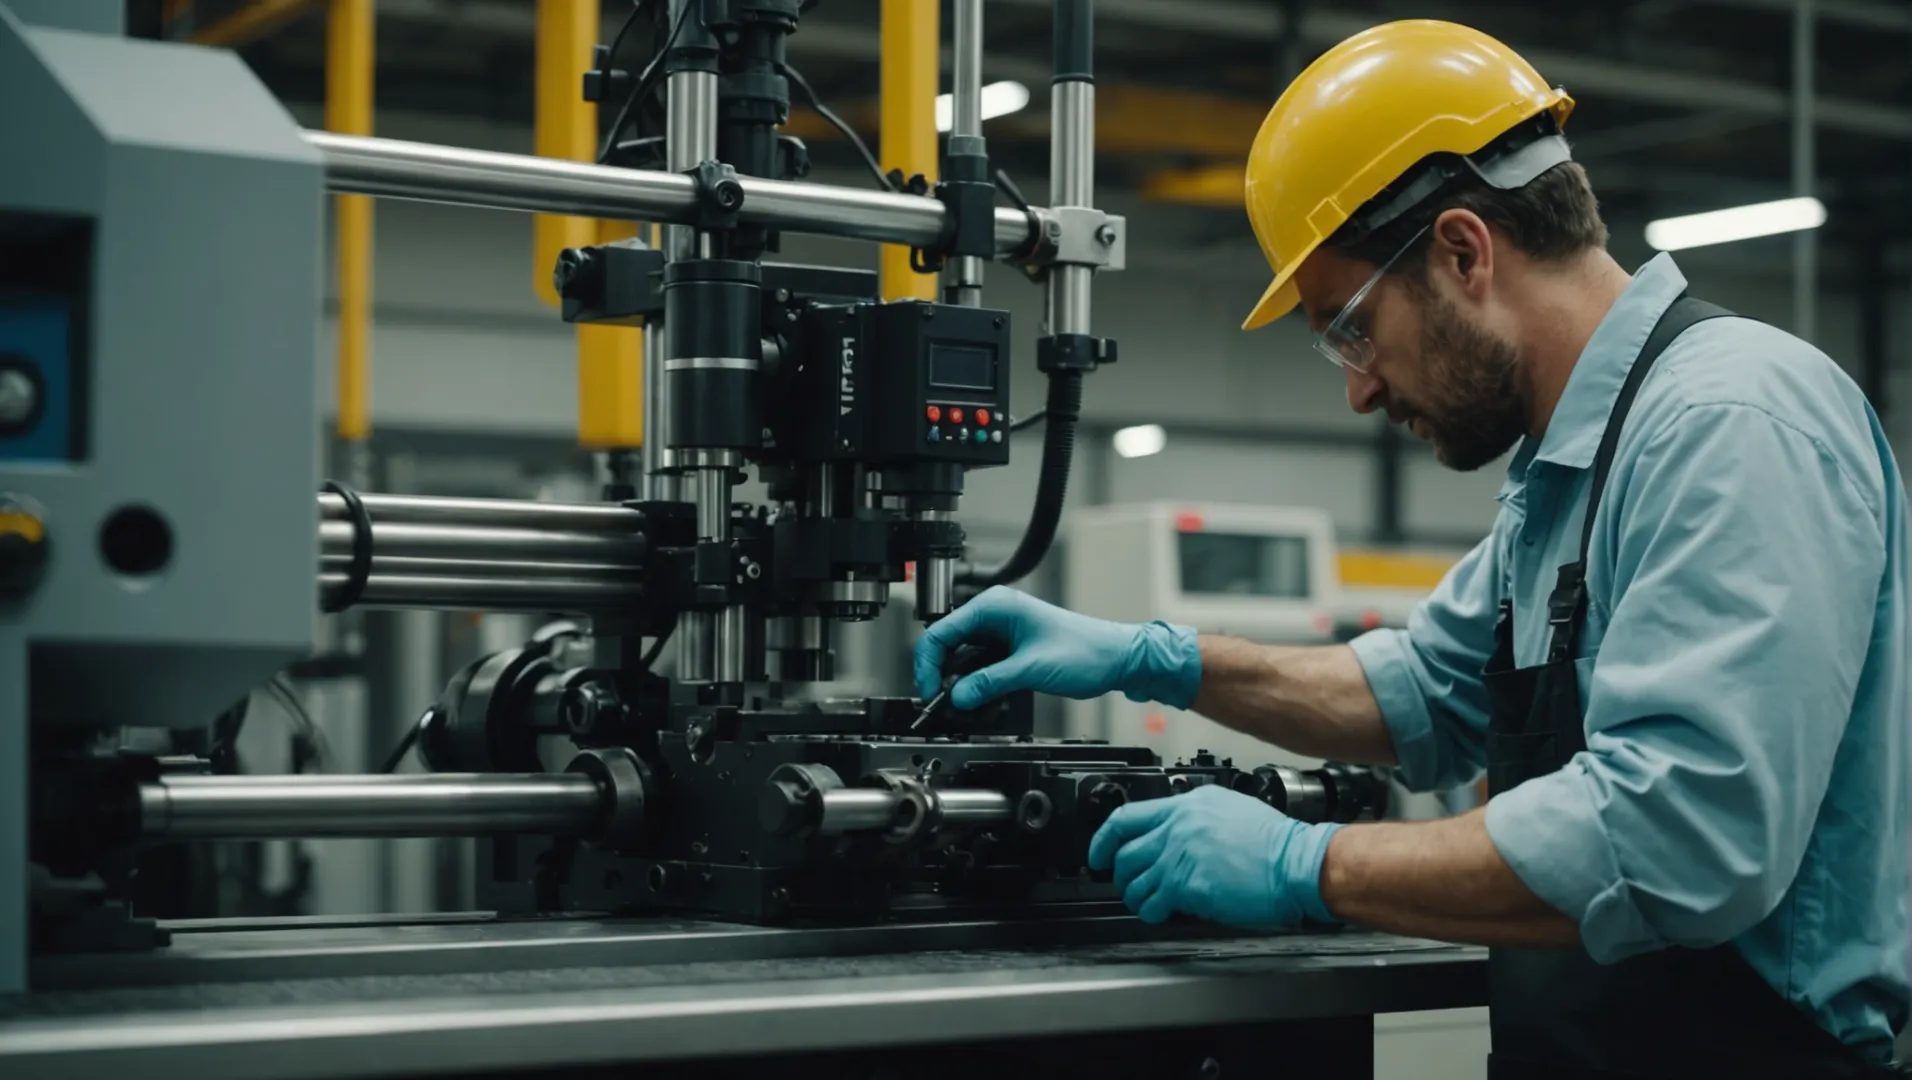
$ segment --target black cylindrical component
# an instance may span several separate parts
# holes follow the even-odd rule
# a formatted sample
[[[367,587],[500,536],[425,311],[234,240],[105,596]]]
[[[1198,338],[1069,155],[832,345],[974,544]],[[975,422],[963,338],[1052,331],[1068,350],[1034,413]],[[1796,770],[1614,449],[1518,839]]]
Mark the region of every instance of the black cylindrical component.
[[[731,260],[698,259],[672,263],[665,271],[666,330],[671,413],[670,436],[673,449],[755,449],[762,444],[761,410],[756,390],[761,362],[760,270],[756,264]]]
[[[1078,81],[1093,82],[1093,0],[1055,0],[1053,34],[1053,82]]]
[[[1006,562],[994,568],[976,568],[961,576],[961,584],[976,588],[1012,583],[1030,574],[1041,562],[1052,545],[1064,510],[1082,398],[1082,373],[1066,370],[1051,372],[1046,409],[1047,421],[1036,496],[1031,518],[1020,543]]]

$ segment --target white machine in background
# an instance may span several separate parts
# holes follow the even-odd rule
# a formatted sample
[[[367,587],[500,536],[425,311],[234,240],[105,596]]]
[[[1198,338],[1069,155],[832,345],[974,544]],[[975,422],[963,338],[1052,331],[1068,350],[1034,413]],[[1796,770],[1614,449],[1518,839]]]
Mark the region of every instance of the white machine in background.
[[[1076,512],[1072,521],[1065,584],[1066,605],[1087,615],[1127,622],[1165,621],[1269,644],[1325,644],[1335,641],[1334,607],[1339,587],[1333,524],[1328,512],[1317,508],[1155,502],[1090,508]],[[1318,761],[1289,754],[1190,713],[1112,696],[1071,705],[1067,734],[1153,748],[1165,761],[1184,760],[1202,750],[1252,764],[1317,765]]]

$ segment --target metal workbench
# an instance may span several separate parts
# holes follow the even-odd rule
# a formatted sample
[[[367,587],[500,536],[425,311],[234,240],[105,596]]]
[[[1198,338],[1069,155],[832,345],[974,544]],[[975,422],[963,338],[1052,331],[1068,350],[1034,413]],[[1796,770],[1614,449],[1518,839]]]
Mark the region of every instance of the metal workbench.
[[[722,1062],[796,1060],[864,1076],[883,1055],[924,1066],[894,1075],[940,1075],[933,1065],[993,1046],[1018,1065],[1087,1037],[1120,1060],[1193,1034],[1198,1073],[1214,1047],[1247,1038],[1299,1065],[1316,1053],[1346,1068],[1308,1075],[1363,1075],[1373,1014],[1477,1005],[1485,1002],[1485,950],[1358,932],[1258,937],[1225,936],[1187,925],[1154,932],[1125,916],[1005,923],[953,923],[792,930],[671,919],[501,921],[467,915],[422,922],[176,923],[174,945],[155,954],[46,958],[35,967],[36,993],[0,1000],[0,1077],[93,1077],[294,1078],[352,1076],[532,1074],[653,1063],[642,1075],[673,1075],[671,1061],[701,1076],[726,1075]]]

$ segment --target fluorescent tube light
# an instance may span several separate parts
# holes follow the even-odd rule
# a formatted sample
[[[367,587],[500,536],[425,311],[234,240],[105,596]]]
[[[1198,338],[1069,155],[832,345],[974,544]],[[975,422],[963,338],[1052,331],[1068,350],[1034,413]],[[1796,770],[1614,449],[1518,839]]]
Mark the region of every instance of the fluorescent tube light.
[[[980,116],[985,121],[1020,111],[1028,105],[1031,91],[1023,84],[1015,81],[998,81],[981,87]],[[935,99],[935,119],[937,130],[942,133],[948,133],[953,126],[953,94],[942,94]]]
[[[1166,434],[1163,426],[1151,424],[1123,428],[1114,432],[1112,439],[1113,450],[1122,458],[1136,458],[1149,456],[1160,453],[1166,446]]]
[[[1826,221],[1826,208],[1816,197],[1799,197],[1653,221],[1646,226],[1645,239],[1656,250],[1672,251],[1817,228]]]

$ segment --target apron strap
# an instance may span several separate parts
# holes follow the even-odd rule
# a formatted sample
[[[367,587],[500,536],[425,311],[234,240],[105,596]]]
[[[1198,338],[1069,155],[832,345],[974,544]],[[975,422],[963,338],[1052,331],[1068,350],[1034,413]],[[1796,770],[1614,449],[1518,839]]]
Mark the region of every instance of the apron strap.
[[[1705,320],[1736,315],[1727,309],[1681,293],[1662,315],[1634,360],[1612,408],[1593,465],[1593,474],[1577,561],[1559,567],[1556,585],[1548,600],[1549,620],[1552,629],[1547,662],[1559,662],[1572,659],[1578,632],[1587,609],[1586,569],[1595,520],[1624,423],[1641,387],[1654,364],[1670,343],[1692,326]]]

